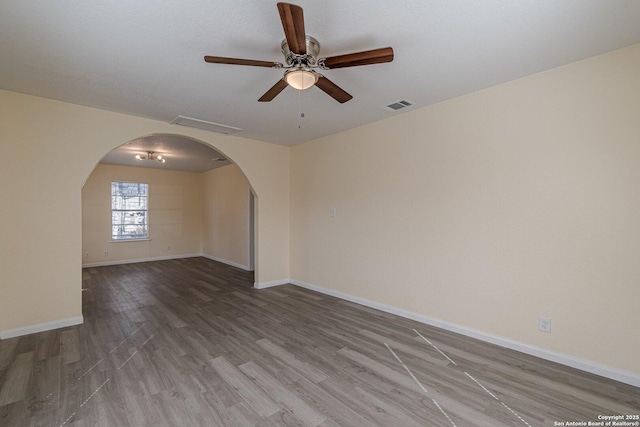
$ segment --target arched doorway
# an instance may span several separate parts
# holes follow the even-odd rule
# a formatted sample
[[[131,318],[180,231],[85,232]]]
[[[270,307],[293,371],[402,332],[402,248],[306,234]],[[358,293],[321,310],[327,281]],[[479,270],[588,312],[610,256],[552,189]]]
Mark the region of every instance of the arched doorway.
[[[256,194],[244,172],[223,153],[194,138],[173,134],[151,134],[136,138],[112,150],[104,156],[84,183],[82,191],[82,265],[87,267],[202,256],[250,271],[254,271],[256,251],[255,239],[257,202]],[[140,203],[126,209],[111,204],[123,200],[122,188],[145,186],[144,194],[131,198]]]

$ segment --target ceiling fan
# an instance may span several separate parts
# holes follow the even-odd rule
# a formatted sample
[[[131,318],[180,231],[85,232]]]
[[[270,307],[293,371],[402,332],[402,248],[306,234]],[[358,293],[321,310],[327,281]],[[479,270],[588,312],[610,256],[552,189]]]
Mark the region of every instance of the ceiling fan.
[[[209,63],[254,66],[282,69],[286,70],[284,76],[257,101],[268,102],[272,100],[289,85],[302,91],[314,85],[342,104],[352,99],[351,95],[323,75],[314,70],[317,69],[325,70],[389,62],[393,61],[394,55],[392,47],[388,47],[318,59],[320,48],[319,42],[314,38],[305,34],[303,11],[299,5],[280,2],[277,5],[286,38],[281,42],[281,50],[285,57],[286,64],[275,62],[211,56],[205,56],[204,60]]]

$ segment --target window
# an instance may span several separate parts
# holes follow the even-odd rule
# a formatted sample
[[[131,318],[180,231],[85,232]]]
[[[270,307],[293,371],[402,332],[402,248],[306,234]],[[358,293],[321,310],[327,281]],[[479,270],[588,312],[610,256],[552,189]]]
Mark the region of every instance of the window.
[[[148,239],[148,184],[142,183],[120,182],[111,182],[112,236],[112,240],[125,240]]]

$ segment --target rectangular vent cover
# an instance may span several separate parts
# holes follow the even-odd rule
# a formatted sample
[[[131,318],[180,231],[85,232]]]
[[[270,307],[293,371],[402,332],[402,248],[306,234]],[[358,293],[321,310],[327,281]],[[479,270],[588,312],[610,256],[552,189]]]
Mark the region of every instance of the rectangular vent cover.
[[[235,127],[220,124],[198,119],[182,116],[178,116],[169,123],[187,127],[196,128],[213,132],[225,134],[230,135],[242,131],[243,129]]]
[[[386,110],[391,111],[397,111],[411,106],[415,104],[411,101],[405,99],[390,104],[384,107]]]

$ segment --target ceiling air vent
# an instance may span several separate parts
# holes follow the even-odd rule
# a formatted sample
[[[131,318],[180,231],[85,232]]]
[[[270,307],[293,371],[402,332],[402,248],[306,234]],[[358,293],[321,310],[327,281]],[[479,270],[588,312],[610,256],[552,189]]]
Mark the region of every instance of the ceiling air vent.
[[[411,106],[415,104],[411,101],[405,99],[390,104],[384,107],[386,110],[391,111],[397,111]]]
[[[229,126],[224,125],[202,120],[183,116],[178,116],[169,123],[187,127],[196,128],[213,132],[226,134],[228,135],[236,133],[242,131],[243,129],[235,127]]]

